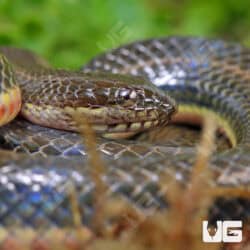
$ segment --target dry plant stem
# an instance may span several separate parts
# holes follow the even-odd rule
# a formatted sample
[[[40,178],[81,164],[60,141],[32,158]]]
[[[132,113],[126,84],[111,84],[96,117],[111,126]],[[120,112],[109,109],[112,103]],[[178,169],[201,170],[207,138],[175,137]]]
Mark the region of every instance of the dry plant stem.
[[[211,176],[208,165],[209,163],[209,158],[212,153],[214,148],[215,134],[217,127],[213,117],[207,117],[204,121],[203,131],[201,141],[197,150],[197,157],[191,174],[190,183],[186,190],[181,189],[178,184],[172,185],[172,187],[167,194],[170,201],[171,207],[169,215],[170,222],[169,235],[169,241],[173,250],[182,250],[184,245],[188,249],[201,249],[209,246],[204,246],[202,243],[201,234],[201,222],[203,218],[203,215],[207,208],[207,202],[213,197],[208,197],[207,191],[210,189],[208,183]],[[215,245],[210,245],[208,249],[218,249],[219,245],[213,244]]]
[[[216,187],[218,188],[214,188],[210,190],[209,191],[209,195],[213,196],[214,197],[219,197],[223,196],[241,198],[245,198],[249,199],[250,197],[250,189],[246,189],[246,187]]]
[[[115,198],[117,199],[110,199],[105,205],[104,210],[105,214],[105,218],[110,218],[115,222],[113,223],[107,227],[105,236],[109,237],[110,238],[118,238],[128,231],[132,229],[137,227],[139,223],[143,222],[145,220],[145,216],[142,212],[138,211],[133,207],[126,201],[125,200],[120,198]]]
[[[0,237],[1,239],[0,250],[79,250],[86,249],[86,244],[92,239],[92,235],[86,228],[85,232],[83,228],[84,235],[83,233],[80,238],[77,232],[73,230],[61,229],[50,229],[42,234],[35,231],[31,229],[18,229],[13,231],[9,232],[8,231],[0,230]]]
[[[69,187],[68,189],[70,201],[73,217],[73,221],[76,228],[79,229],[80,229],[82,225],[81,221],[81,217],[78,205],[77,197],[75,188],[69,183]]]
[[[101,159],[99,154],[97,150],[97,146],[96,141],[97,141],[95,133],[91,126],[85,117],[77,113],[73,113],[75,114],[71,114],[77,125],[80,133],[84,139],[87,153],[88,157],[89,168],[91,176],[95,184],[95,189],[93,197],[94,197],[95,210],[95,214],[92,223],[94,230],[99,233],[103,233],[104,228],[103,227],[103,203],[105,199],[106,191],[106,187],[104,183],[101,178],[105,173],[105,168],[104,163]]]
[[[209,168],[209,159],[214,150],[215,146],[215,137],[217,125],[213,117],[209,116],[204,119],[204,126],[202,134],[201,142],[198,146],[197,152],[197,156],[191,175],[190,186],[187,190],[186,196],[188,200],[185,201],[190,205],[189,210],[190,214],[196,207],[197,209],[197,204],[202,205],[200,204],[207,199],[204,197],[208,196],[208,192],[211,188],[209,185],[209,180],[211,180],[212,176],[211,172]],[[191,199],[195,202],[187,202]]]
[[[204,119],[204,127],[203,129],[201,141],[198,147],[196,161],[192,172],[191,181],[193,185],[195,180],[196,181],[200,181],[200,176],[202,176],[205,170],[206,173],[209,169],[208,168],[209,159],[214,150],[215,140],[215,134],[217,127],[215,120],[211,117],[209,116]]]
[[[208,197],[207,193],[209,180],[211,178],[208,166],[209,158],[213,150],[216,127],[214,120],[210,117],[205,120],[205,122],[201,142],[198,149],[198,153],[190,183],[188,188],[184,190],[180,185],[166,174],[160,178],[161,190],[167,190],[166,198],[170,203],[170,210],[162,213],[162,214],[153,216],[146,219],[136,228],[135,232],[132,236],[132,241],[144,249],[185,250],[199,250],[203,249],[210,250],[219,250],[222,244],[206,244],[202,242],[201,231],[201,220],[203,219],[202,214],[206,212],[207,214],[208,202],[213,197]]]
[[[69,195],[72,212],[73,216],[73,220],[75,227],[76,230],[75,231],[77,238],[78,243],[76,243],[82,245],[80,246],[85,246],[91,239],[94,235],[90,232],[90,230],[83,226],[81,220],[81,214],[79,208],[76,191],[74,187],[75,186],[69,186]]]

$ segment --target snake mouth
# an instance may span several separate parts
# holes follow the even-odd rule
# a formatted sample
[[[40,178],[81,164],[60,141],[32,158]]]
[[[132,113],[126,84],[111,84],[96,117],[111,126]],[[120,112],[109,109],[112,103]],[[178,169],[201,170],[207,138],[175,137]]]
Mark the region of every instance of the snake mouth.
[[[127,138],[135,134],[143,131],[148,130],[161,126],[165,125],[169,122],[172,115],[170,111],[166,114],[156,109],[146,109],[141,111],[121,110],[117,111],[117,110],[113,111],[117,117],[117,113],[119,113],[119,119],[113,120],[113,116],[111,115],[112,111],[110,110],[108,111],[112,118],[112,122],[108,122],[104,124],[100,123],[101,124],[93,123],[92,127],[95,131],[103,136],[103,137],[112,139]],[[126,116],[125,120],[120,118],[124,118],[124,114]]]
[[[153,104],[147,105],[144,99],[143,105],[138,105],[138,101],[136,107],[124,108],[123,105],[104,107],[92,108],[80,107],[76,109],[69,107],[66,108],[67,113],[73,116],[77,115],[79,117],[84,116],[97,134],[101,135],[103,137],[112,139],[127,138],[135,134],[143,131],[152,129],[157,127],[166,125],[170,121],[172,116],[176,111],[176,107],[171,98],[169,97],[164,97],[164,100],[160,101],[154,102],[154,106]],[[75,130],[74,128],[71,130]]]
[[[159,126],[162,124],[166,124],[166,122],[165,121],[157,120],[153,120],[151,121],[139,122],[129,123],[125,123],[115,124],[104,126],[105,128],[106,126],[106,132],[104,131],[105,132],[101,135],[105,138],[112,139],[117,139],[128,138],[140,132],[158,127]],[[100,130],[98,124],[97,126],[93,126],[96,131]]]

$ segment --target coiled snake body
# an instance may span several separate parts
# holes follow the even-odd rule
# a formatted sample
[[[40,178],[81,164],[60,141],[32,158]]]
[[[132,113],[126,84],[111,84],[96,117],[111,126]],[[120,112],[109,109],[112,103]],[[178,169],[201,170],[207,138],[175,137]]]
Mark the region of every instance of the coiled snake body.
[[[54,226],[70,226],[73,222],[67,189],[69,181],[76,188],[79,205],[83,210],[82,220],[86,224],[92,213],[92,194],[94,186],[89,174],[81,139],[76,133],[64,131],[77,129],[70,115],[74,110],[88,119],[97,133],[113,138],[125,137],[146,130],[165,125],[176,110],[175,99],[178,104],[178,113],[200,115],[213,114],[226,133],[233,147],[225,152],[214,154],[210,165],[216,177],[212,185],[240,186],[249,187],[250,177],[250,50],[234,43],[229,43],[219,40],[209,40],[200,38],[172,37],[136,42],[108,52],[96,58],[82,68],[82,72],[72,72],[52,69],[41,59],[28,51],[5,47],[0,49],[2,54],[0,67],[1,71],[1,98],[0,123],[5,124],[0,130],[2,147],[13,150],[2,150],[0,162],[0,224],[5,227],[18,225],[35,227]],[[166,173],[183,182],[190,171],[195,157],[195,149],[187,147],[182,148],[120,140],[116,141],[99,139],[99,151],[104,152],[107,169],[106,174],[103,178],[112,193],[118,193],[141,209],[166,207],[166,203],[158,186],[159,176]],[[215,205],[214,218],[249,220],[250,200],[240,199],[222,199]],[[17,84],[21,87],[22,97],[22,115],[31,121],[46,127],[31,124],[21,119],[8,123],[17,113],[20,106],[20,94]],[[15,102],[9,97],[16,97]],[[95,71],[108,71],[102,73]]]

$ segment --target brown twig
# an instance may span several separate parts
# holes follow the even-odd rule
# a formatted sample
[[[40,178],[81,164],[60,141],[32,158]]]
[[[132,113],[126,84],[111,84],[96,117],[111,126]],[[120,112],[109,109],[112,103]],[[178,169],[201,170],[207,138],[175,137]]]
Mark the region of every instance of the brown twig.
[[[104,219],[103,218],[103,204],[105,201],[106,191],[107,189],[101,177],[105,174],[105,163],[101,158],[97,148],[97,139],[94,131],[85,116],[84,116],[76,111],[69,110],[69,113],[72,117],[78,126],[79,132],[84,140],[88,157],[88,163],[90,175],[93,180],[95,184],[95,188],[93,196],[94,200],[94,204],[95,214],[92,223],[92,225],[96,232],[102,233],[104,229],[103,224]]]

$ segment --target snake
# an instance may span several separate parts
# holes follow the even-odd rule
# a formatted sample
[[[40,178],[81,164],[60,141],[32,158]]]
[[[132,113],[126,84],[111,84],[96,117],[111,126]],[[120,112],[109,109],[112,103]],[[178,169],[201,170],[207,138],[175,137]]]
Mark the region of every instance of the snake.
[[[94,213],[93,195],[95,184],[90,174],[86,148],[78,132],[78,127],[73,118],[73,114],[85,117],[98,136],[97,147],[105,164],[105,172],[102,176],[109,196],[118,195],[138,209],[145,211],[167,209],[169,205],[159,183],[159,178],[166,173],[179,182],[186,183],[191,172],[196,153],[196,147],[137,141],[136,134],[157,130],[172,122],[189,122],[202,121],[202,117],[212,115],[229,140],[231,148],[212,154],[209,164],[214,176],[211,186],[242,187],[248,190],[250,181],[250,49],[237,43],[214,39],[175,36],[138,41],[107,51],[91,60],[80,69],[75,71],[53,68],[42,58],[29,50],[11,47],[0,47],[0,141],[2,149],[0,151],[0,220],[1,228],[30,227],[34,229],[53,227],[68,227],[74,225],[68,190],[69,183],[74,186],[83,224],[88,225]],[[248,222],[250,215],[250,199],[220,197],[213,205],[211,215],[213,219],[241,219]]]

